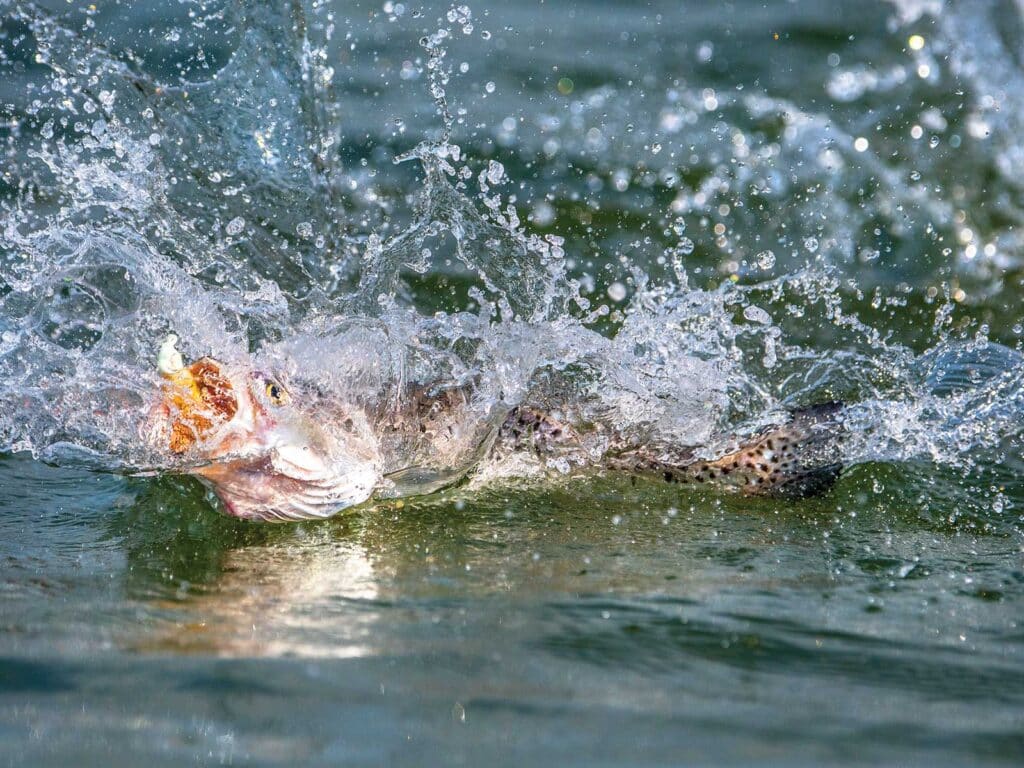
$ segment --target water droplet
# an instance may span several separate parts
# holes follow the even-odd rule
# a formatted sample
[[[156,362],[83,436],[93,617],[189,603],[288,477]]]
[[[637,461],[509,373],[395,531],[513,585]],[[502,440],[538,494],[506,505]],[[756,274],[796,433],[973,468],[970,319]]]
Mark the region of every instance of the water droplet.
[[[757,254],[755,258],[757,267],[763,270],[769,270],[773,268],[776,262],[776,255],[770,250],[766,250]]]
[[[546,227],[551,225],[554,221],[556,217],[556,212],[553,206],[549,203],[545,201],[539,201],[533,208],[531,212],[530,217],[534,224],[541,227]]]
[[[490,160],[488,166],[486,176],[487,180],[490,185],[495,186],[502,184],[507,180],[504,167],[499,161]]]
[[[485,91],[488,93],[494,93],[496,89],[496,84],[492,81],[488,81],[485,86]]]
[[[819,245],[819,241],[814,237],[809,237],[804,240],[804,245],[805,249],[811,253],[817,252]]]
[[[227,224],[226,229],[227,234],[231,236],[237,236],[243,231],[245,224],[244,218],[240,217],[236,217]]]
[[[763,309],[754,305],[749,305],[743,309],[743,317],[749,321],[761,324],[768,324],[772,321],[770,315]]]
[[[625,299],[627,292],[625,285],[622,283],[617,281],[608,286],[607,294],[614,302],[620,302]]]

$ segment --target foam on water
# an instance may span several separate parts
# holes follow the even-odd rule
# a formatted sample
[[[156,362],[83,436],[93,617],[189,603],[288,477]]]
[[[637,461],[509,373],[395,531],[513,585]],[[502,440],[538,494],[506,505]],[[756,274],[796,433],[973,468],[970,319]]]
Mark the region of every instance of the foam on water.
[[[350,401],[387,404],[410,382],[473,387],[466,431],[482,436],[522,399],[556,391],[580,419],[606,422],[625,435],[711,448],[732,433],[753,431],[792,406],[840,397],[850,403],[848,463],[926,460],[968,472],[979,462],[1019,460],[1024,366],[1020,353],[989,340],[986,326],[952,321],[963,284],[998,295],[994,265],[1020,264],[1016,235],[968,218],[963,194],[938,192],[918,179],[948,159],[911,140],[908,160],[897,166],[828,119],[766,95],[672,86],[647,127],[626,114],[631,103],[606,86],[584,94],[541,132],[539,148],[523,137],[514,149],[525,157],[535,150],[587,170],[596,184],[641,190],[631,205],[643,210],[656,191],[668,204],[641,212],[661,235],[622,249],[614,274],[587,266],[587,255],[555,234],[539,234],[524,225],[517,185],[499,161],[472,156],[455,142],[468,121],[449,106],[446,88],[458,77],[446,56],[457,38],[480,34],[470,8],[456,7],[423,39],[425,76],[440,122],[396,159],[421,170],[412,194],[383,202],[371,169],[341,162],[345,104],[332,94],[335,21],[324,9],[271,11],[262,4],[202,6],[201,21],[228,29],[203,66],[170,79],[131,54],[117,55],[36,5],[5,4],[0,70],[9,79],[0,222],[0,441],[6,449],[109,469],[149,469],[173,465],[139,439],[139,425],[158,390],[155,350],[168,331],[178,333],[187,357],[208,354],[282,371]],[[865,302],[884,307],[896,325],[909,293],[934,316],[934,327],[910,345],[857,314]],[[841,71],[825,87],[839,103],[901,86],[908,73]],[[892,290],[878,287],[897,267],[892,243],[917,238],[935,243],[931,259],[897,262],[906,283]],[[952,58],[958,77],[1020,77],[975,65],[967,48]],[[598,112],[629,127],[616,142],[589,124]],[[695,248],[721,254],[712,276],[688,263]],[[684,128],[707,139],[698,147],[671,143]],[[996,162],[1007,176],[1019,179],[1009,147]],[[981,103],[963,123],[997,118]],[[921,16],[907,13],[893,21],[896,35]],[[833,174],[857,195],[836,196]],[[535,202],[529,216],[543,224],[550,216]],[[468,465],[477,455],[469,445],[454,461]],[[947,265],[957,260],[970,266],[954,279]],[[935,115],[921,113],[919,120],[941,134]]]

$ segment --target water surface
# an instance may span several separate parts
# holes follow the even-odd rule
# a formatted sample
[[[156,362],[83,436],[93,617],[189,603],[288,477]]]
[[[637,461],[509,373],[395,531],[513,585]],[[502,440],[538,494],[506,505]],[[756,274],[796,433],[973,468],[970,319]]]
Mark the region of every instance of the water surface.
[[[7,765],[534,764],[1018,765],[1024,752],[1024,538],[1021,534],[1021,264],[1021,15],[1016,3],[557,3],[472,6],[472,32],[448,7],[334,2],[304,9],[314,60],[334,72],[311,86],[281,48],[300,38],[273,33],[294,9],[161,2],[84,11],[1,3],[0,141],[4,142],[4,258],[2,433],[9,449],[0,464],[0,761]],[[148,388],[149,349],[171,323],[193,316],[192,345],[222,354],[275,341],[326,312],[372,311],[380,285],[423,313],[493,306],[557,323],[598,311],[586,324],[640,350],[591,395],[624,410],[625,373],[666,374],[729,397],[719,414],[663,427],[694,432],[755,424],[773,409],[836,396],[858,404],[849,470],[830,495],[800,503],[736,499],[610,477],[458,488],[431,498],[371,504],[324,523],[268,527],[224,518],[192,480],[123,474],[150,461],[116,417]],[[529,234],[557,234],[562,255],[505,240],[507,228],[454,242],[387,240],[409,228],[488,208],[475,191],[425,209],[412,196],[437,190],[418,163],[391,160],[442,133],[419,39],[443,26],[452,137],[476,172],[502,163],[501,208],[511,200]],[[61,125],[58,98],[85,98],[77,84],[54,87],[55,67],[93,91],[116,90],[113,106]],[[550,294],[515,278],[516,263],[544,269]],[[717,365],[727,385],[719,391],[689,355]],[[314,175],[304,141],[321,142]],[[660,402],[685,403],[685,392],[659,391]],[[127,379],[122,400],[109,396],[117,377]]]

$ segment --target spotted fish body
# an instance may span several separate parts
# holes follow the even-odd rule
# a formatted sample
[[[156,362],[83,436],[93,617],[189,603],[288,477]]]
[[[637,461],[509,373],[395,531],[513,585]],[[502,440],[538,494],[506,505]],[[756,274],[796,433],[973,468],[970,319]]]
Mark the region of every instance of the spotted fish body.
[[[789,422],[766,430],[745,441],[738,449],[713,460],[698,459],[693,449],[680,449],[670,446],[615,446],[607,452],[602,463],[605,469],[660,479],[669,483],[683,485],[714,485],[745,494],[794,498],[812,496],[828,490],[841,474],[842,403],[832,402],[792,411]],[[534,409],[520,407],[511,413],[502,428],[500,439],[506,451],[527,450],[542,455],[564,450],[582,442],[583,438],[578,432]]]

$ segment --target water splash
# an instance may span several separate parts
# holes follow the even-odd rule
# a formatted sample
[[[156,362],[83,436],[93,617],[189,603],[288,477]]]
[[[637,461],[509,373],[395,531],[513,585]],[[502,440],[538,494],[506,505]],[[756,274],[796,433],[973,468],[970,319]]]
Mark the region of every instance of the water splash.
[[[427,86],[440,126],[394,160],[420,170],[407,213],[372,186],[363,164],[343,162],[344,102],[333,94],[335,20],[323,6],[208,5],[188,33],[214,36],[205,64],[172,74],[128,52],[115,52],[34,5],[5,3],[0,71],[25,92],[5,111],[0,296],[0,436],[5,446],[51,460],[130,470],[168,465],[138,439],[138,426],[158,386],[152,361],[160,338],[174,330],[191,358],[208,354],[290,372],[353,402],[381,404],[396,400],[408,382],[471,387],[466,448],[452,458],[453,470],[474,460],[480,443],[508,408],[530,397],[559,401],[581,420],[599,421],[630,437],[712,448],[734,432],[752,432],[795,405],[839,397],[851,403],[849,463],[922,459],[963,469],[1019,455],[1021,354],[995,342],[963,313],[961,285],[986,279],[981,271],[952,276],[939,246],[911,264],[899,257],[901,242],[960,242],[964,262],[980,225],[959,214],[965,208],[893,168],[857,131],[777,97],[675,86],[645,127],[611,87],[596,88],[572,103],[569,120],[544,120],[539,153],[580,166],[598,192],[660,189],[662,205],[638,213],[660,236],[639,238],[599,267],[574,238],[539,232],[555,216],[547,199],[526,206],[503,163],[455,143],[466,122],[449,101],[448,89],[458,78],[446,57],[456,38],[478,31],[471,9],[455,6],[422,41]],[[835,100],[853,103],[903,82],[854,72],[827,81]],[[909,342],[884,325],[912,302],[933,326]],[[680,157],[686,130],[716,141]],[[878,285],[897,268],[908,284],[891,292]],[[1013,261],[1016,247],[1006,235],[993,252]],[[619,119],[630,127],[612,142],[608,126]],[[915,174],[937,174],[922,158],[912,160]],[[604,130],[587,124],[598,112],[611,115]],[[973,71],[966,53],[958,57],[959,77]],[[524,154],[537,150],[523,137],[514,149]],[[854,199],[835,193],[839,185],[860,191]],[[919,18],[904,13],[894,32]],[[651,201],[645,192],[625,207]]]

